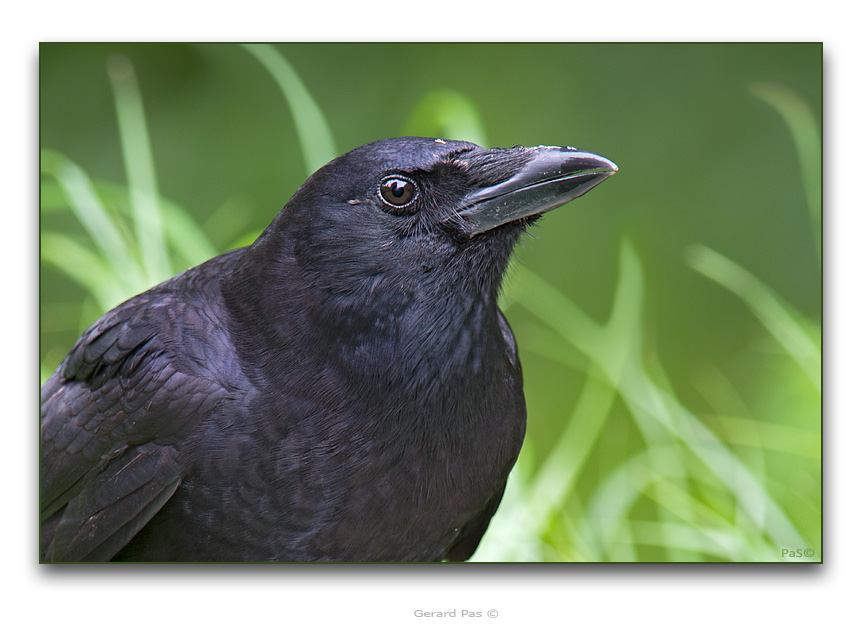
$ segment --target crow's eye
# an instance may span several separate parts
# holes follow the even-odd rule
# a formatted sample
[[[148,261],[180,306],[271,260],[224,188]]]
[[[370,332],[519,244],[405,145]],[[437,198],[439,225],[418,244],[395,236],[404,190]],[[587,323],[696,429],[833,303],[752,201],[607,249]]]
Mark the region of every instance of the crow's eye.
[[[400,175],[391,175],[382,180],[379,187],[378,192],[383,201],[392,207],[402,210],[407,209],[415,199],[417,195],[417,187],[415,183],[407,177]]]

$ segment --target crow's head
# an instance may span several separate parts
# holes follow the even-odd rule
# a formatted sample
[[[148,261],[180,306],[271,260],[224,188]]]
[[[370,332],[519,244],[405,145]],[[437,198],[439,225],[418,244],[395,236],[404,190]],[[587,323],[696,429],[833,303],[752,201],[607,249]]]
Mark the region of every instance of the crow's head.
[[[444,235],[461,242],[513,222],[522,227],[526,219],[557,207],[581,195],[613,174],[618,168],[608,159],[568,147],[522,147],[485,149],[468,142],[411,137],[375,141],[352,150],[321,168],[300,189],[291,203],[307,207],[327,207],[324,211],[309,217],[312,221],[329,218],[393,236],[406,237]]]
[[[325,165],[304,183],[276,221],[278,231],[291,239],[298,264],[312,272],[322,272],[320,279],[341,291],[354,291],[388,278],[418,287],[431,279],[430,283],[458,281],[480,285],[484,291],[495,292],[517,236],[538,216],[581,195],[613,174],[617,168],[612,162],[600,156],[566,147],[523,147],[485,149],[468,142],[411,137],[375,141],[355,149]]]

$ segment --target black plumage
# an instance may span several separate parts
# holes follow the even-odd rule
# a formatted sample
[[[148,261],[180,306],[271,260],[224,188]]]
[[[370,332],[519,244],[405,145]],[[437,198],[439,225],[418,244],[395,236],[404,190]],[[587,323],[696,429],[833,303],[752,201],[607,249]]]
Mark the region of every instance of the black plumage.
[[[464,560],[472,555],[498,505],[524,436],[526,410],[514,337],[496,302],[507,261],[520,233],[538,215],[583,193],[617,170],[609,160],[570,148],[483,149],[471,143],[402,137],[364,145],[331,162],[310,177],[253,245],[217,257],[134,297],[103,316],[85,332],[42,389],[41,558],[46,561],[146,560],[151,561],[406,561]]]

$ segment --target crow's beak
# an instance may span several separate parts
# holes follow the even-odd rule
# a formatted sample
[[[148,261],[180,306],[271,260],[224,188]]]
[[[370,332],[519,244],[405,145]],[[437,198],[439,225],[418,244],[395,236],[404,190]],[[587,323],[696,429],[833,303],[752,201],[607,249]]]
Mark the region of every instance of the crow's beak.
[[[459,213],[469,223],[468,232],[470,237],[522,218],[538,215],[563,205],[585,193],[615,173],[618,168],[612,161],[600,156],[568,147],[550,147],[540,146],[527,149],[533,152],[532,158],[508,179],[492,186],[481,188],[468,194]]]

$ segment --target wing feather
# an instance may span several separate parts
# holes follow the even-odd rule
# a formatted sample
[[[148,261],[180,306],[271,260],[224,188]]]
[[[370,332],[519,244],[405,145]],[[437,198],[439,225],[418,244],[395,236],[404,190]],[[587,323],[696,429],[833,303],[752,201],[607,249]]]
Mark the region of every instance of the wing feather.
[[[226,390],[209,372],[175,354],[176,347],[187,350],[189,341],[205,342],[208,331],[213,334],[211,316],[174,293],[147,292],[110,311],[87,330],[42,389],[40,493],[43,559],[56,561],[109,560],[156,514],[181,483],[189,461],[182,448],[188,434],[228,396]],[[182,329],[197,328],[197,335],[190,339]],[[219,364],[227,359],[203,361]],[[195,345],[195,350],[209,350]]]

